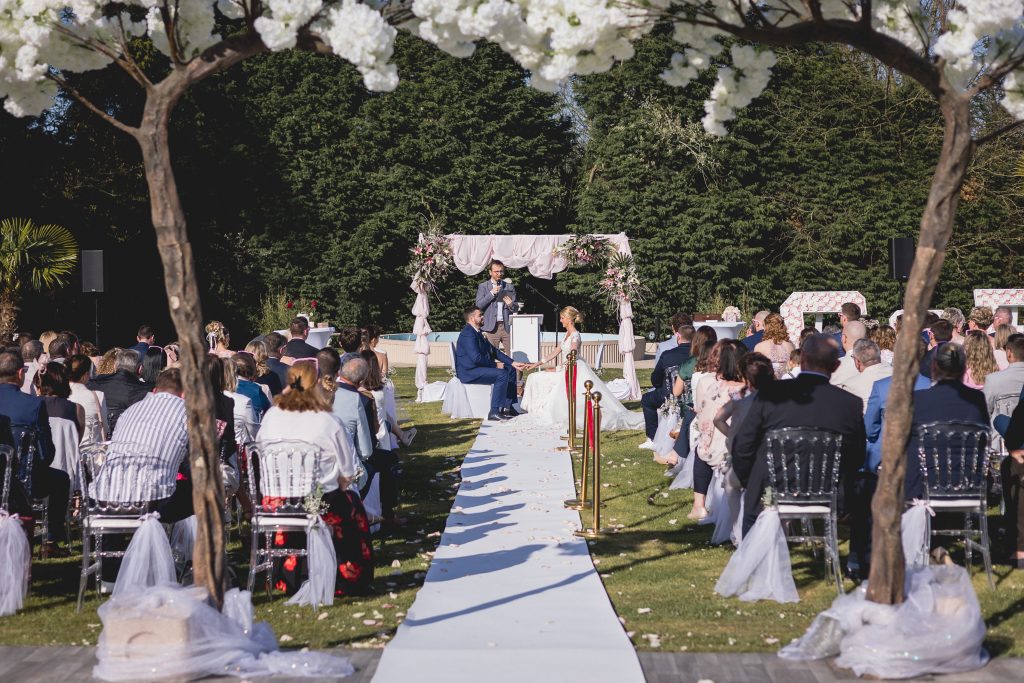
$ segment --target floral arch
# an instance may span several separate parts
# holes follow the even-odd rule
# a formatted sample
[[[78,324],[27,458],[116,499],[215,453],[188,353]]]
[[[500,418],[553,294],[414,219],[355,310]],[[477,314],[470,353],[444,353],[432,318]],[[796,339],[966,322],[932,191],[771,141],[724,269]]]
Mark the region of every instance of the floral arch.
[[[641,394],[632,353],[635,348],[632,303],[638,301],[644,289],[637,278],[628,238],[625,234],[501,235],[476,235],[444,234],[439,231],[420,233],[417,243],[411,250],[410,272],[412,277],[411,287],[417,296],[411,312],[415,317],[413,332],[415,336],[417,401],[421,399],[423,389],[427,383],[427,371],[430,346],[428,336],[432,332],[428,320],[430,310],[429,295],[453,268],[467,275],[480,274],[496,258],[512,269],[526,268],[533,277],[551,279],[554,274],[578,265],[584,265],[599,261],[606,262],[605,274],[601,282],[601,292],[616,304],[619,319],[618,346],[624,358],[623,374],[629,385],[629,399],[639,399]]]

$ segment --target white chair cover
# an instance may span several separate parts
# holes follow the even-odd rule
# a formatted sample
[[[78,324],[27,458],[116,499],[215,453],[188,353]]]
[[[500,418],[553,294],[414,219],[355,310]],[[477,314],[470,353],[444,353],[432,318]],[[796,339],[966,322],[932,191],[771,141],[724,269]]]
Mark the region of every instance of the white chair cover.
[[[447,394],[447,387],[448,383],[443,381],[436,381],[425,385],[422,391],[420,402],[429,402],[444,401]]]
[[[903,513],[901,520],[901,538],[906,568],[921,568],[929,565],[930,528],[929,518],[934,515],[934,511],[925,501],[915,499],[909,509]]]
[[[107,681],[191,680],[211,676],[230,676],[246,678],[280,675],[292,677],[345,677],[355,672],[347,659],[323,653],[305,651],[279,652],[273,630],[264,622],[254,623],[250,592],[231,589],[225,594],[223,613],[208,604],[206,590],[197,587],[183,588],[172,583],[115,596],[98,609],[103,627],[97,649],[98,664],[93,670],[93,677]],[[153,632],[139,632],[139,624],[153,623]],[[179,638],[171,636],[167,626],[184,625],[172,633],[187,635]]]
[[[681,424],[681,420],[678,408],[672,407],[667,414],[659,412],[658,427],[655,435],[652,441],[654,446],[653,451],[659,455],[665,456],[673,452],[675,443],[675,439],[671,438],[670,432],[678,428]]]
[[[705,500],[705,507],[708,511],[708,515],[697,523],[701,525],[717,524],[719,517],[723,515],[729,518],[729,513],[724,498],[724,480],[720,469],[715,469],[710,484]]]
[[[28,540],[20,519],[17,515],[10,515],[4,510],[0,509],[0,616],[7,616],[15,613],[22,607],[28,588],[29,571],[31,559],[31,552]]]
[[[711,541],[715,545],[722,544],[730,541],[738,546],[742,537],[742,521],[743,499],[738,480],[731,469],[725,470],[722,480],[724,489],[719,504],[722,508],[722,513],[716,517],[716,522]]]
[[[78,428],[74,421],[65,418],[49,417],[49,423],[54,449],[54,459],[50,467],[64,471],[71,477],[72,490],[80,488],[78,472],[80,467],[79,440]]]
[[[691,421],[689,436],[689,455],[684,461],[681,469],[675,476],[675,478],[670,486],[670,490],[675,489],[693,489],[693,477],[694,459],[696,455],[695,449],[698,432],[698,424],[696,419]]]
[[[715,592],[725,597],[736,596],[743,601],[770,599],[782,603],[800,601],[792,575],[789,551],[777,509],[768,508],[760,513],[756,522],[731,558],[716,584]]]
[[[863,583],[852,593],[838,597],[829,609],[818,615],[804,636],[784,647],[778,654],[782,658],[794,660],[820,659],[838,654],[835,665],[853,670],[856,675],[887,679],[914,678],[931,674],[959,673],[982,668],[990,658],[982,646],[986,628],[966,568],[954,565],[929,565],[922,568],[909,570],[906,579],[906,599],[901,605],[883,605],[866,600],[867,583]]]
[[[121,566],[112,593],[115,597],[129,592],[176,581],[175,565],[168,537],[159,521],[159,513],[144,515],[144,521],[135,532],[122,560]]]
[[[366,496],[363,500],[363,505],[369,520],[371,524],[382,519],[382,504],[380,494],[380,477],[378,472],[373,477]]]
[[[183,564],[192,559],[197,526],[197,517],[193,515],[175,523],[172,527],[170,541],[173,557],[177,559],[179,563]]]
[[[453,377],[447,384],[442,412],[449,415],[454,419],[470,418],[475,419],[485,419],[489,412],[492,386],[480,384],[464,384],[457,378]]]
[[[311,605],[315,608],[321,605],[332,605],[336,586],[337,566],[337,556],[333,545],[331,529],[319,514],[311,523],[307,534],[308,568],[308,578],[285,604],[302,606]]]

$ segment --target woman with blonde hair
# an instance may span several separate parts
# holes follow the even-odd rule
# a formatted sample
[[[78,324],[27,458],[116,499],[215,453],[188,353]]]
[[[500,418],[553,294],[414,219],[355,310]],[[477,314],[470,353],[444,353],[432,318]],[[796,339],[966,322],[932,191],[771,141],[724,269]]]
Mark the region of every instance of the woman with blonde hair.
[[[116,358],[118,353],[124,349],[118,347],[114,347],[103,354],[96,368],[96,376],[113,374],[116,369]]]
[[[967,367],[963,380],[964,385],[974,389],[983,389],[986,377],[990,374],[998,370],[996,359],[987,335],[982,330],[970,330],[965,334],[964,350],[966,355]]]
[[[574,307],[569,306],[561,309],[559,320],[565,330],[561,343],[553,353],[528,367],[533,369],[552,361],[561,354],[564,361],[571,351],[577,351],[575,388],[569,386],[565,365],[548,368],[546,372],[534,372],[528,376],[521,404],[523,408],[545,423],[561,427],[568,425],[568,409],[567,392],[572,391],[576,398],[576,414],[584,416],[584,383],[589,380],[593,383],[592,391],[601,393],[602,431],[612,431],[643,428],[644,422],[642,413],[627,410],[608,387],[589,366],[579,353],[581,349],[581,337],[578,327],[583,323],[583,314]]]
[[[783,317],[777,313],[771,313],[765,318],[763,339],[754,347],[753,351],[762,354],[770,359],[775,373],[776,378],[781,378],[786,371],[790,356],[795,347],[790,340]]]
[[[235,353],[229,349],[230,341],[230,336],[229,332],[222,322],[214,320],[208,323],[205,328],[209,352],[222,358],[230,358]]]
[[[999,370],[1004,370],[1010,365],[1006,354],[1005,346],[1010,336],[1016,332],[1016,328],[1008,324],[1001,324],[996,329],[993,337],[989,338],[994,347],[994,355]]]
[[[882,363],[892,365],[897,332],[892,326],[886,325],[881,325],[869,333],[869,338],[879,346]]]
[[[327,461],[319,473],[319,487],[322,492],[323,520],[330,528],[336,555],[338,570],[335,577],[335,594],[340,596],[363,594],[369,589],[373,576],[374,565],[368,518],[359,495],[359,487],[365,482],[366,474],[350,436],[340,421],[331,413],[331,406],[322,392],[318,390],[319,380],[316,363],[305,362],[292,365],[288,370],[286,386],[264,418],[258,441],[260,450],[265,450],[275,441],[300,439],[320,448]],[[274,584],[277,589],[290,594],[297,591],[308,571],[306,557],[289,555],[274,561]],[[274,534],[273,541],[275,546],[300,549],[304,547],[305,533]]]
[[[255,340],[250,342],[246,345],[244,353],[251,355],[256,365],[256,372],[254,380],[257,383],[266,386],[273,398],[281,393],[283,389],[283,385],[279,376],[271,370],[268,364],[268,360],[269,356],[266,343],[261,340]]]

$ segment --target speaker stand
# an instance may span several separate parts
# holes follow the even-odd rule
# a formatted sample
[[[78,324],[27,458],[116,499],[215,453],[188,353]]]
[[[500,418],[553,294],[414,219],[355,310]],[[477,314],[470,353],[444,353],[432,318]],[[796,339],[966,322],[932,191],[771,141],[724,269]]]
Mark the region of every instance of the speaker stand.
[[[94,296],[94,324],[95,344],[97,348],[101,348],[100,338],[99,303],[99,295],[97,292]]]

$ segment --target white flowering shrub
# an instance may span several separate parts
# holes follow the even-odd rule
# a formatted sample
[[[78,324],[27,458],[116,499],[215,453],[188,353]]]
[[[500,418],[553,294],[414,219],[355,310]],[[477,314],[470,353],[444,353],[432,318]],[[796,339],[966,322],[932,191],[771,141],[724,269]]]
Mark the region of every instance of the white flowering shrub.
[[[131,38],[147,35],[159,50],[184,65],[222,40],[215,30],[215,13],[245,21],[270,52],[297,47],[301,35],[355,65],[369,90],[386,91],[396,88],[399,74],[390,61],[397,29],[402,28],[454,55],[467,57],[481,39],[495,42],[531,73],[532,86],[552,91],[572,76],[601,72],[633,55],[633,43],[660,22],[674,23],[674,38],[680,45],[661,77],[668,83],[682,88],[707,69],[717,68],[717,80],[705,105],[704,129],[715,135],[726,134],[725,124],[767,87],[775,60],[770,48],[735,42],[737,37],[767,44],[795,42],[772,38],[801,25],[875,31],[875,38],[892,39],[914,52],[940,60],[946,78],[955,89],[968,90],[986,73],[1005,77],[1003,106],[1016,118],[1024,117],[1024,75],[1021,71],[1024,0],[972,0],[960,3],[948,13],[948,28],[935,30],[920,0],[874,0],[868,27],[862,19],[862,3],[853,0],[407,0],[403,3],[350,0],[121,0],[0,0],[0,95],[8,112],[18,116],[37,115],[51,105],[63,73],[99,69],[123,57]],[[823,39],[843,41],[842,33],[834,31]]]

